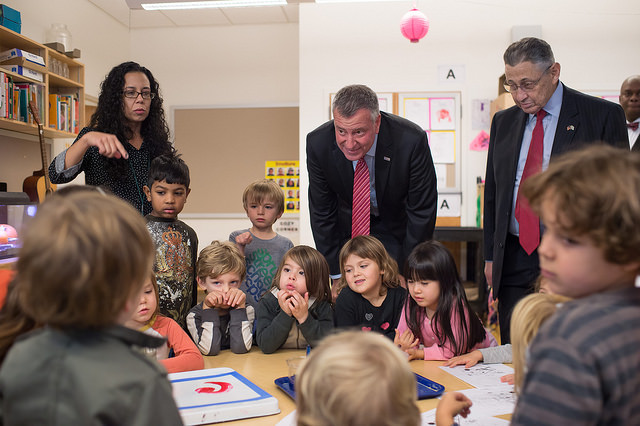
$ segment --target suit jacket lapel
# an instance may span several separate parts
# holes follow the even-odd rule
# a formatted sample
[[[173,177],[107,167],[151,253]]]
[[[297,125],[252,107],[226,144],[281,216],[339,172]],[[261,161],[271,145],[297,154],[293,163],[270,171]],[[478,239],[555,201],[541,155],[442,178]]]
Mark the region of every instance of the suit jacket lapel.
[[[382,117],[378,136],[375,159],[375,176],[376,194],[378,201],[379,207],[388,183],[388,180],[391,164],[393,160],[393,150],[394,142],[384,113],[381,113]]]
[[[574,136],[578,130],[580,123],[580,119],[576,103],[570,89],[563,85],[563,98],[555,136],[552,148],[552,156],[567,151],[573,140]]]
[[[631,147],[631,151],[638,152],[640,152],[640,137],[639,135],[636,139],[634,144],[632,148]]]
[[[339,175],[339,180],[343,185],[344,197],[352,198],[354,173],[352,162],[347,159],[339,148],[334,139],[334,144],[332,152],[335,167],[336,171]]]
[[[507,134],[510,136],[504,141],[508,142],[500,149],[500,158],[511,162],[508,170],[509,176],[507,181],[512,183],[511,189],[515,180],[522,142],[524,132],[527,121],[529,115],[516,106],[517,110],[515,113],[514,119],[510,122],[510,127]]]

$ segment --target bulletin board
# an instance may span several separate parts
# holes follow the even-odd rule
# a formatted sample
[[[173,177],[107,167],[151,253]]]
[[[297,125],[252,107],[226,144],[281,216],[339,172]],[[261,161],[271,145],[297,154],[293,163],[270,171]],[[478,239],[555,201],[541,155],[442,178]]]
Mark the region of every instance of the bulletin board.
[[[459,92],[417,92],[415,93],[398,93],[397,110],[397,115],[404,117],[417,124],[426,131],[437,176],[439,192],[453,193],[461,191],[461,163],[460,120],[461,112]]]
[[[299,157],[299,107],[191,108],[173,108],[175,147],[190,168],[191,190],[183,213],[197,213],[230,214],[243,213],[242,195],[245,188],[249,183],[265,177],[265,161],[273,159],[297,161]]]

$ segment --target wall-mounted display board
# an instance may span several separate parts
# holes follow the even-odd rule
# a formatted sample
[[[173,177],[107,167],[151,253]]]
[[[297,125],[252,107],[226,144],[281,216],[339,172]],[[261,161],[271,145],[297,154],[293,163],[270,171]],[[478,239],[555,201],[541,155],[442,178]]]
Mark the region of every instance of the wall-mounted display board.
[[[417,92],[415,93],[398,93],[397,115],[404,117],[416,123],[427,132],[431,152],[437,175],[439,192],[453,193],[461,191],[461,154],[460,131],[460,92]]]
[[[209,108],[186,107],[173,109],[175,132],[175,147],[190,168],[192,190],[185,205],[184,213],[214,214],[244,213],[242,202],[243,191],[248,184],[265,176],[265,161],[275,159],[298,160],[299,119],[298,107],[267,107]]]

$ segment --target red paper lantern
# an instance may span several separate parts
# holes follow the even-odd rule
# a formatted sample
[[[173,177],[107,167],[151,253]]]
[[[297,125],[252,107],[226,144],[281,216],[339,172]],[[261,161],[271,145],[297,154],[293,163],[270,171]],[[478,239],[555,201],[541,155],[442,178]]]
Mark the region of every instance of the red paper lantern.
[[[401,31],[403,35],[413,43],[417,43],[422,38],[426,35],[429,29],[429,22],[427,17],[421,12],[417,8],[413,8],[402,17],[401,24]]]

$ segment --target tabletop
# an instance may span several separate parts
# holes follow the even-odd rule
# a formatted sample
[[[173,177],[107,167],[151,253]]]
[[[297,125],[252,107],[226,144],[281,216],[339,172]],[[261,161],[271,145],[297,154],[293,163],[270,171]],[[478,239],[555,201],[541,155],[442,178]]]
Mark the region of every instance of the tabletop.
[[[244,425],[274,425],[296,409],[295,402],[279,388],[275,385],[274,380],[288,375],[288,369],[286,359],[305,354],[304,350],[281,349],[272,354],[265,354],[255,345],[248,354],[235,354],[228,350],[222,351],[216,356],[204,356],[205,368],[229,367],[233,369],[276,398],[281,412],[275,415],[226,422],[223,424]],[[467,383],[439,368],[444,361],[432,361],[414,360],[408,363],[414,372],[443,385],[446,392],[472,388]],[[439,399],[432,398],[418,401],[420,412],[431,410],[437,406]],[[510,416],[498,416],[508,419]]]

